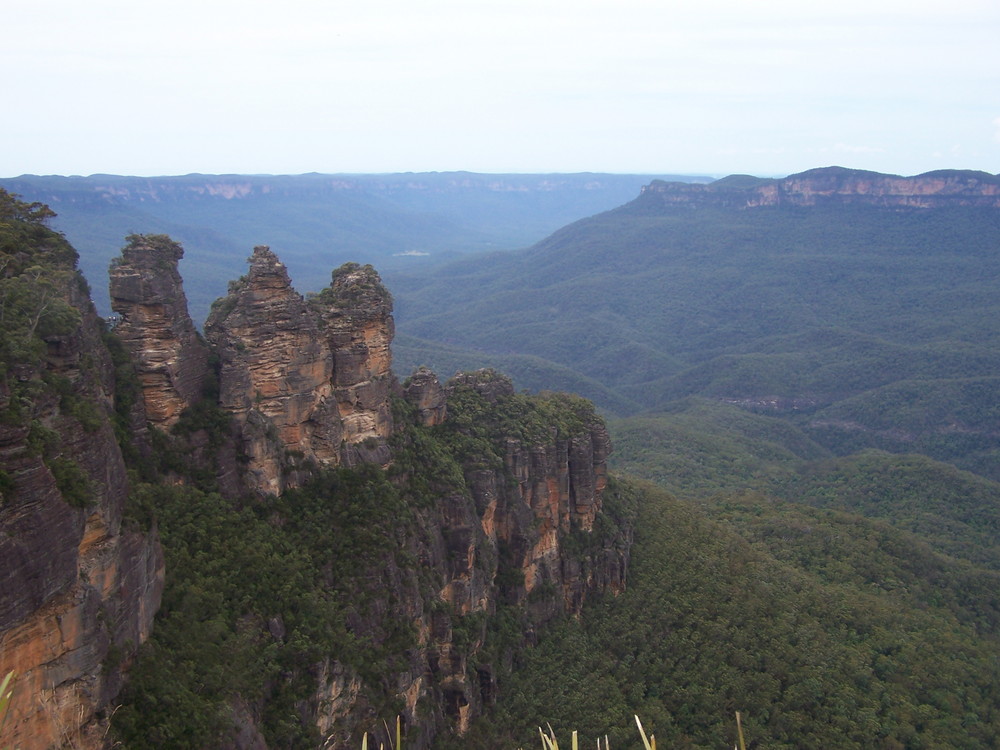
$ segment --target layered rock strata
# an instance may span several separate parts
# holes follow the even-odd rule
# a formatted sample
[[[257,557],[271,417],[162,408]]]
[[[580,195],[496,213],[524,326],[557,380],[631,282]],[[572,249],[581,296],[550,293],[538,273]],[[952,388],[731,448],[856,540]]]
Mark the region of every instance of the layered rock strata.
[[[373,267],[349,263],[333,271],[331,286],[314,299],[326,343],[332,356],[334,393],[344,428],[344,439],[351,445],[367,439],[384,439],[393,431],[389,395],[392,377],[390,348],[394,332],[391,298]]]
[[[421,367],[412,374],[403,385],[404,397],[417,408],[421,423],[425,426],[433,426],[443,423],[447,414],[447,401],[446,394],[437,377],[432,371],[425,367]]]
[[[1000,177],[983,172],[946,170],[907,177],[833,167],[810,170],[781,179],[763,179],[746,176],[731,176],[706,185],[656,181],[643,189],[643,195],[667,205],[685,206],[713,205],[748,209],[781,206],[862,205],[883,208],[908,209],[929,209],[950,206],[984,207],[991,208],[1000,207]]]
[[[331,286],[308,301],[292,288],[286,268],[267,246],[255,247],[247,276],[231,284],[229,295],[215,303],[206,325],[206,335],[220,358],[220,405],[233,414],[240,431],[243,451],[247,459],[249,485],[256,491],[275,494],[299,483],[311,466],[326,466],[368,461],[384,464],[390,460],[385,442],[392,430],[390,388],[392,383],[390,343],[394,332],[390,298],[373,268],[348,265],[334,272]]]
[[[585,425],[574,434],[560,435],[554,426],[548,438],[530,441],[512,436],[505,437],[502,469],[469,467],[466,479],[476,504],[479,524],[491,547],[504,549],[509,559],[523,577],[523,586],[518,595],[523,599],[542,583],[557,586],[567,611],[577,611],[585,596],[585,591],[596,585],[617,589],[624,584],[625,560],[597,580],[580,576],[582,571],[564,569],[567,561],[559,541],[573,531],[592,532],[597,514],[601,511],[607,482],[607,459],[611,451],[611,442],[603,421],[595,415],[587,414]],[[515,394],[510,379],[489,370],[455,376],[447,385],[448,391],[471,387],[491,403],[501,403]],[[454,598],[443,591],[445,599]]]
[[[469,418],[469,391],[475,393],[476,440],[487,440],[492,446],[490,455],[474,450],[463,461],[464,482],[440,485],[431,504],[415,508],[415,525],[402,545],[409,567],[387,555],[379,570],[373,571],[372,608],[379,616],[353,621],[349,627],[358,639],[380,641],[388,623],[409,623],[417,641],[385,679],[400,706],[409,748],[431,748],[442,731],[462,733],[497,699],[499,664],[483,655],[489,650],[505,661],[515,649],[534,639],[534,630],[561,613],[579,613],[586,599],[597,591],[617,592],[624,588],[632,530],[616,519],[597,532],[594,522],[604,503],[608,436],[601,420],[583,408],[570,431],[553,423],[528,436],[518,412],[540,417],[532,398],[515,394],[510,379],[491,371],[463,374],[441,386],[433,372],[423,369],[403,387],[418,426],[398,425],[404,438],[412,428],[432,440],[463,433]],[[329,748],[351,748],[354,729],[370,722],[369,685],[351,668],[331,657],[318,668],[319,686],[314,698],[316,722]],[[524,630],[499,649],[488,626],[491,618],[506,606]],[[436,415],[445,409],[456,421],[437,421]],[[520,436],[504,432],[511,426]]]
[[[184,252],[181,246],[163,235],[132,235],[110,269],[110,293],[112,309],[122,317],[115,331],[133,357],[142,389],[147,420],[157,427],[168,428],[176,423],[182,411],[201,397],[208,370],[208,352],[189,315],[178,266]]]
[[[502,460],[493,466],[483,456],[470,457],[464,468],[466,492],[442,492],[424,525],[430,542],[415,552],[420,568],[437,572],[440,587],[433,598],[447,608],[420,612],[414,623],[420,633],[427,667],[399,691],[409,709],[433,687],[453,729],[461,733],[495,700],[497,666],[479,656],[487,640],[486,619],[504,605],[517,607],[523,614],[527,634],[560,613],[578,614],[587,597],[597,591],[617,592],[624,589],[632,530],[623,528],[613,534],[594,538],[594,520],[603,507],[610,443],[604,423],[590,411],[572,433],[563,433],[554,425],[535,439],[505,435],[499,423],[491,432]],[[516,398],[530,405],[526,398],[515,395],[510,379],[489,370],[455,376],[442,390],[451,397],[472,389],[483,399],[485,419],[492,420]],[[409,381],[406,393],[424,424],[431,422],[422,408],[438,380],[427,370]],[[567,550],[567,539],[576,533],[590,539],[594,546],[586,552]],[[443,423],[445,429],[463,429]]]
[[[0,737],[0,746],[26,748],[64,747],[96,748],[104,745],[104,728],[99,717],[120,689],[125,667],[149,633],[160,602],[164,578],[163,556],[156,535],[126,528],[121,517],[129,488],[123,459],[108,417],[114,400],[114,369],[101,338],[102,324],[76,278],[69,278],[60,300],[76,311],[78,321],[67,332],[44,336],[46,352],[40,359],[17,363],[0,374],[0,445],[0,463],[4,480],[0,508],[0,675],[12,670],[18,675],[9,715]]]

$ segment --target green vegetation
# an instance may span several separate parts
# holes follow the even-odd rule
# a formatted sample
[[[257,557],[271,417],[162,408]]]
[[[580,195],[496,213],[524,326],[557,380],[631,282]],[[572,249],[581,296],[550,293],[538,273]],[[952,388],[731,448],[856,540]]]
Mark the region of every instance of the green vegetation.
[[[611,477],[593,535],[571,530],[561,541],[569,557],[611,549],[637,518],[626,591],[591,600],[580,615],[535,628],[530,615],[559,595],[554,585],[537,585],[525,608],[511,605],[525,578],[504,545],[482,551],[480,566],[498,559],[496,612],[460,616],[435,596],[441,585],[420,556],[444,500],[466,499],[473,471],[502,468],[512,439],[526,446],[589,433],[598,418],[590,402],[566,394],[517,394],[506,377],[490,370],[457,380],[445,424],[424,428],[407,402],[394,403],[393,465],[325,470],[279,497],[227,499],[221,496],[214,454],[228,445],[231,423],[211,390],[168,432],[151,431],[152,455],[144,457],[129,436],[139,390],[127,356],[112,333],[104,336],[117,373],[114,424],[134,481],[125,523],[160,533],[167,559],[167,586],[152,638],[141,648],[111,723],[124,747],[213,747],[250,714],[271,747],[315,747],[323,743],[304,708],[333,662],[363,681],[361,700],[369,717],[398,715],[401,703],[392,676],[408,669],[420,637],[402,603],[417,595],[427,613],[445,617],[459,651],[483,644],[467,667],[470,683],[489,667],[491,700],[465,737],[439,736],[436,748],[487,748],[538,745],[533,727],[544,726],[543,745],[576,730],[583,745],[634,746],[633,715],[641,714],[662,747],[721,748],[743,743],[733,712],[741,711],[747,736],[765,748],[972,748],[1000,746],[1000,527],[997,282],[996,212],[766,211],[669,211],[642,201],[567,228],[516,260],[531,263],[530,282],[503,259],[458,266],[398,294],[415,336],[431,338],[446,329],[454,340],[429,351],[457,365],[472,347],[538,375],[584,384],[625,417],[612,421],[616,470],[639,478]],[[10,395],[0,419],[25,428],[28,449],[44,459],[68,503],[83,507],[91,494],[80,466],[60,453],[58,431],[37,405],[94,432],[104,417],[72,380],[40,371],[50,340],[80,322],[65,294],[82,291],[71,248],[45,225],[48,209],[0,193],[0,374]],[[0,468],[0,494],[13,490],[15,478]]]
[[[222,499],[187,448],[189,438],[200,432],[199,443],[220,446],[229,421],[207,402],[188,411],[170,434],[159,433],[153,474],[164,471],[188,477],[191,485],[138,484],[127,515],[140,528],[158,528],[170,573],[152,637],[142,648],[113,719],[116,738],[128,748],[211,746],[234,728],[233,701],[260,714],[259,726],[270,747],[312,747],[322,742],[302,707],[314,698],[319,673],[335,662],[364,682],[363,700],[379,716],[400,711],[391,676],[410,667],[408,652],[417,646],[417,636],[401,608],[415,587],[428,612],[450,609],[436,598],[442,583],[415,563],[428,515],[433,520],[442,496],[468,494],[464,472],[482,460],[500,469],[507,434],[530,442],[581,433],[596,417],[590,403],[558,393],[538,398],[509,393],[491,403],[470,385],[458,387],[452,408],[453,420],[429,429],[418,425],[411,405],[395,402],[394,463],[387,472],[371,464],[318,472],[305,485],[270,498],[239,503]],[[488,623],[482,614],[451,615],[454,647],[470,650],[487,638],[478,659],[498,662],[521,640],[526,614],[511,606]],[[613,511],[594,536],[598,545],[619,532]],[[519,585],[501,551],[497,585]],[[478,373],[479,381],[508,382],[498,374]]]
[[[81,317],[72,300],[90,291],[76,268],[76,252],[63,237],[47,226],[55,214],[47,207],[37,203],[27,203],[0,188],[0,382],[7,397],[0,417],[5,423],[27,426],[26,445],[28,451],[42,457],[65,501],[73,507],[84,508],[94,501],[94,493],[90,480],[75,460],[63,454],[56,419],[71,418],[86,432],[95,433],[103,423],[100,408],[84,393],[82,385],[67,378],[47,366],[49,343],[74,332],[81,325]],[[13,478],[3,471],[0,492],[14,491]]]
[[[1000,217],[995,210],[962,208],[899,212],[859,206],[741,210],[702,206],[665,207],[647,194],[621,208],[569,225],[529,250],[457,262],[395,286],[402,369],[422,363],[445,372],[486,360],[515,375],[519,388],[544,389],[554,380],[593,399],[604,411],[626,416],[647,409],[672,409],[675,401],[697,396],[735,403],[782,418],[803,429],[809,439],[842,456],[867,447],[902,452],[920,452],[996,479],[1000,446],[996,374],[1000,368],[999,301],[994,291],[1000,276]]]
[[[636,711],[653,726],[662,747],[730,747],[736,744],[735,728],[726,721],[738,706],[743,712],[747,733],[764,747],[990,747],[1000,741],[999,680],[996,637],[979,632],[967,609],[927,605],[928,594],[874,586],[857,569],[819,575],[787,552],[798,547],[779,533],[755,536],[780,540],[772,545],[742,535],[734,521],[719,520],[650,486],[643,488],[629,588],[546,633],[536,647],[520,653],[515,669],[500,686],[505,700],[491,726],[476,728],[494,739],[472,747],[530,743],[530,727],[550,722],[559,735],[577,729],[585,747],[607,733],[611,746],[629,746],[628,722]],[[845,569],[866,564],[870,541],[811,518],[816,538],[830,544],[821,555],[828,562],[846,557]],[[770,501],[756,501],[745,508],[758,524],[782,517]],[[992,587],[981,586],[978,595],[995,597],[995,578]],[[915,606],[912,597],[924,596],[923,606]],[[809,535],[800,524],[797,537]]]
[[[374,593],[387,583],[372,573],[401,552],[400,537],[407,527],[406,514],[395,489],[376,469],[324,473],[307,486],[267,502],[239,509],[215,494],[184,487],[142,486],[135,498],[143,512],[154,516],[161,535],[171,575],[153,638],[144,646],[114,720],[117,734],[128,747],[207,746],[232,725],[227,701],[238,695],[248,703],[265,705],[262,728],[271,746],[300,746],[317,742],[314,731],[292,707],[316,691],[314,668],[332,658],[356,670],[370,685],[379,686],[415,638],[402,622],[374,611]],[[383,695],[369,696],[374,705],[393,710]],[[347,622],[366,622],[363,632],[351,632]]]
[[[76,253],[63,237],[48,228],[47,223],[56,214],[39,203],[27,204],[0,188],[0,362],[5,372],[15,363],[36,364],[45,353],[44,338],[69,333],[79,322],[79,314],[65,298],[65,289],[71,282],[86,286],[76,271]]]

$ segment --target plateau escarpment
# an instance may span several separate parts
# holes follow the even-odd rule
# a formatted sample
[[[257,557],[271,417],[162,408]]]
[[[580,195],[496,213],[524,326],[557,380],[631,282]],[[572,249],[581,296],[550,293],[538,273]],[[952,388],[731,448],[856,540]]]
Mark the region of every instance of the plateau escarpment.
[[[0,478],[0,673],[17,672],[17,684],[0,745],[15,747],[101,747],[106,730],[106,709],[119,691],[126,666],[150,631],[164,583],[163,555],[155,532],[143,532],[122,522],[129,487],[123,455],[115,436],[116,376],[112,358],[102,338],[103,322],[97,317],[83,281],[75,269],[75,254],[62,237],[45,228],[46,213],[35,206],[26,206],[0,190],[0,256],[0,309],[4,322],[0,337]]]
[[[755,208],[781,206],[864,205],[883,208],[1000,207],[1000,177],[983,172],[945,170],[907,177],[833,167],[811,170],[779,179],[766,179],[736,175],[705,185],[657,181],[643,188],[643,195],[664,205],[713,205],[742,208]]]

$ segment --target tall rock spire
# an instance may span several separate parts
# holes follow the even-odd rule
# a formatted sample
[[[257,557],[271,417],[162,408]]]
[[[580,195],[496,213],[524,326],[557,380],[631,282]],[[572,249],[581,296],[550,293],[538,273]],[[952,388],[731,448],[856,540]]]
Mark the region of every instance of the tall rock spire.
[[[291,465],[303,462],[323,464],[338,463],[342,429],[331,387],[332,359],[320,335],[317,320],[300,294],[293,289],[286,268],[267,246],[257,246],[252,253],[248,275],[230,285],[230,294],[214,304],[206,326],[206,335],[220,356],[220,405],[232,413],[242,428],[243,450],[249,459],[250,483],[257,490],[276,493],[297,482]]]
[[[131,235],[119,258],[113,262],[110,272],[110,293],[112,309],[122,317],[116,330],[123,343],[133,356],[142,388],[147,419],[157,427],[168,428],[175,423],[183,410],[200,398],[208,371],[208,352],[190,317],[178,267],[183,251],[181,246],[164,235]]]
[[[390,348],[394,332],[391,297],[373,266],[348,263],[333,271],[331,285],[314,299],[325,341],[333,360],[333,390],[344,426],[344,438],[347,444],[353,445],[373,439],[384,440],[392,433],[392,420],[389,396],[392,377]]]

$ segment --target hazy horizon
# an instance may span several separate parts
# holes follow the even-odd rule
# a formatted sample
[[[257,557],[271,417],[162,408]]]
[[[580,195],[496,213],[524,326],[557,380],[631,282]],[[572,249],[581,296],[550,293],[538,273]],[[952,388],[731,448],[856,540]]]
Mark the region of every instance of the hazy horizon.
[[[113,174],[143,177],[200,174],[370,174],[466,171],[491,174],[577,173],[782,176],[829,164],[907,176],[948,167],[1000,173],[1000,5],[983,0],[960,0],[944,5],[926,0],[845,0],[834,5],[775,0],[756,4],[725,0],[693,4],[647,0],[511,1],[500,6],[444,0],[377,0],[363,4],[215,0],[208,3],[41,0],[9,9],[1,60],[18,73],[8,79],[8,115],[0,125],[0,176]]]

